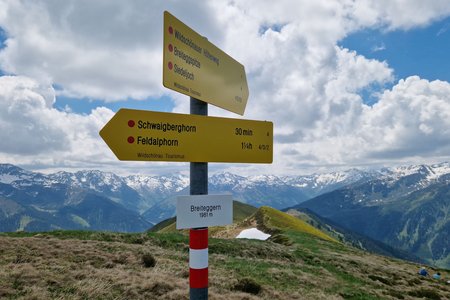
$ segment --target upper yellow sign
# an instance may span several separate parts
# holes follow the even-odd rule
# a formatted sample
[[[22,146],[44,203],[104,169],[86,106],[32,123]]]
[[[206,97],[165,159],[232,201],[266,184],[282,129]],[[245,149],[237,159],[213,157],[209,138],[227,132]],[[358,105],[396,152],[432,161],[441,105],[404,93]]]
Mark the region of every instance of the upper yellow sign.
[[[271,163],[273,156],[273,122],[258,121],[169,113],[125,109],[121,109],[114,116],[100,131],[101,136],[117,157],[121,160],[144,161],[209,162]]]
[[[243,115],[244,113],[249,93],[244,66],[225,53],[172,15],[166,11],[164,13],[164,47],[163,70],[163,85],[168,88],[214,105],[238,114]]]

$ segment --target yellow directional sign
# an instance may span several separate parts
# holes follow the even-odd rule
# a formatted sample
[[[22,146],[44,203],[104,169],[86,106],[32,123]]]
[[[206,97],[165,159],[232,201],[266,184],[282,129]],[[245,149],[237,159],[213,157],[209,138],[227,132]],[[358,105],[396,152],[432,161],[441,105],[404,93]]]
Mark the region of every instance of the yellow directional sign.
[[[148,111],[125,109],[121,109],[114,116],[100,131],[101,136],[119,160],[144,161],[207,162],[272,163],[273,157],[273,122],[235,119]]]
[[[172,15],[166,11],[164,13],[164,42],[163,75],[163,85],[168,88],[241,115],[245,114],[244,113],[249,93],[244,66],[225,53]]]

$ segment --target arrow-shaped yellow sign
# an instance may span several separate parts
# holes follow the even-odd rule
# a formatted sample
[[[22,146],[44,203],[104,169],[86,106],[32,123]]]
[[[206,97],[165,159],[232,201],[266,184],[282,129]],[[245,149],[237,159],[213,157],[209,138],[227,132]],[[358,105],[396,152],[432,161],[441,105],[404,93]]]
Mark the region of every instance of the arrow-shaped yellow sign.
[[[144,161],[209,162],[271,163],[273,158],[273,122],[213,117],[126,109],[120,109],[114,116],[103,128],[100,132],[101,136],[119,160]]]
[[[164,38],[163,73],[163,85],[168,88],[225,109],[243,116],[249,95],[244,66],[225,53],[172,15],[167,10],[164,14]]]

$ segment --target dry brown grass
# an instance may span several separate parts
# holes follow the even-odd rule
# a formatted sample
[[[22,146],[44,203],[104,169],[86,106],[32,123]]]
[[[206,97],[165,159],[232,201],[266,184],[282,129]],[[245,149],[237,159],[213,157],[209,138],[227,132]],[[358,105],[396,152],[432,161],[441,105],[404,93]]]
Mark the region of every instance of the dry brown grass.
[[[0,237],[0,299],[188,299],[189,288],[188,277],[188,253],[186,247],[160,247],[153,240],[149,239],[140,244],[69,239],[61,239],[45,236],[25,238]],[[417,275],[418,266],[345,248],[335,243],[320,241],[319,248],[314,251],[304,245],[285,246],[268,242],[252,243],[244,241],[236,241],[235,253],[218,243],[210,253],[209,299],[272,299],[417,299],[421,296],[437,295],[441,299],[450,299],[450,285]],[[239,281],[244,277],[254,278],[263,289],[256,295],[243,292],[235,288]],[[143,254],[151,254],[156,260],[155,267],[145,267],[142,261]],[[449,281],[450,273],[442,271],[443,277]]]
[[[169,299],[183,299],[179,295],[186,294],[187,278],[181,276],[187,265],[169,257],[173,256],[179,256],[181,260],[187,261],[187,253],[181,253],[150,245],[138,245],[109,242],[70,240],[61,240],[53,238],[2,238],[0,240],[0,298],[23,299]],[[146,268],[142,263],[142,257],[143,253],[151,253],[157,260],[156,266],[152,268]]]

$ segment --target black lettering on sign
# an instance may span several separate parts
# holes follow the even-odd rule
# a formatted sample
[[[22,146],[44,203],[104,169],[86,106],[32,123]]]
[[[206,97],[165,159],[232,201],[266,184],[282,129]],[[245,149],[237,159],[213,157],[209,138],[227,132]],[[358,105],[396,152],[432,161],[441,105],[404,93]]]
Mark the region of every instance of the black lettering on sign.
[[[175,139],[158,138],[146,137],[138,136],[137,139],[137,144],[160,147],[165,146],[174,147],[178,147],[179,143],[179,141]]]

